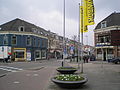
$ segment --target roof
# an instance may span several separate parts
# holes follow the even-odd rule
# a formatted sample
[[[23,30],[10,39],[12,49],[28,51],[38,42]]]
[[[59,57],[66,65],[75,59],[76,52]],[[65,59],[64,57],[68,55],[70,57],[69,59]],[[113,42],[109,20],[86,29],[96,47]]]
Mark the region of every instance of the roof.
[[[47,33],[48,32],[44,29],[33,24],[26,21],[22,20],[18,18],[15,19],[4,24],[0,25],[1,30],[0,31],[19,31],[19,27],[22,26],[24,26],[25,30],[25,32],[33,32],[33,29],[37,29],[35,30],[40,31],[43,33]]]
[[[107,27],[114,26],[120,26],[120,13],[117,13],[115,12],[113,13],[104,19],[100,22],[99,22],[95,28],[95,31],[97,29],[101,29],[101,22],[106,21],[107,25]]]

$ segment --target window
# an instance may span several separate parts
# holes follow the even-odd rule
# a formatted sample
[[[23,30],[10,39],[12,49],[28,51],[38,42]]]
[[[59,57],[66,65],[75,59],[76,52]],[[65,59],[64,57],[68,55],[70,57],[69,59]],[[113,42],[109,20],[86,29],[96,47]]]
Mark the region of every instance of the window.
[[[47,43],[47,41],[46,40],[42,40],[42,47],[45,47]],[[55,45],[55,44],[54,43],[54,45]]]
[[[110,42],[110,37],[108,36],[105,37],[105,42]]]
[[[12,44],[15,45],[17,44],[17,37],[16,36],[12,36]]]
[[[35,54],[35,58],[40,58],[40,51],[36,51]]]
[[[24,52],[16,52],[16,58],[24,58]]]
[[[27,42],[27,46],[30,46],[31,44],[31,37],[28,36],[27,39],[26,44]]]
[[[3,39],[3,44],[6,45],[8,44],[8,36],[5,35]]]
[[[38,47],[40,47],[40,39],[38,39]]]
[[[24,30],[24,26],[20,26],[19,29],[19,31],[23,32]]]
[[[106,26],[106,21],[102,21],[104,22],[101,22],[101,28],[105,28],[107,25]]]
[[[36,44],[36,39],[34,37],[33,42],[34,47]]]
[[[46,51],[44,50],[42,50],[41,56],[44,57],[46,57]]]

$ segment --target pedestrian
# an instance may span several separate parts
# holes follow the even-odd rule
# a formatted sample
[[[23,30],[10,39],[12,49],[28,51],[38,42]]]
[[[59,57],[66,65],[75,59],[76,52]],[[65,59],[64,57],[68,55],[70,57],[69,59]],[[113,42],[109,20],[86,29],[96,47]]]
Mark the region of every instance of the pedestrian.
[[[5,62],[8,63],[8,58],[5,58]]]
[[[86,56],[83,56],[84,64],[86,61]]]

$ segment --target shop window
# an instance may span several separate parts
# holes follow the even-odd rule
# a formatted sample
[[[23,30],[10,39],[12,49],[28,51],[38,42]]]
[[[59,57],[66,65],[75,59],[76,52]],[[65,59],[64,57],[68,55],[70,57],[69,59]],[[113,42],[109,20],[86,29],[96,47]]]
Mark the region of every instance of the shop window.
[[[40,51],[36,51],[35,54],[35,58],[40,58]]]
[[[27,37],[27,42],[26,40],[27,46],[29,46],[31,45],[31,37]]]
[[[97,54],[102,54],[102,50],[101,49],[97,49]]]
[[[17,37],[16,36],[12,36],[12,45],[16,45],[17,43]]]
[[[3,39],[3,41],[4,45],[8,45],[8,36],[5,35]]]
[[[108,49],[108,54],[113,54],[113,49]]]
[[[24,52],[16,52],[16,58],[24,58]]]
[[[42,50],[42,54],[41,55],[42,57],[46,57],[46,51],[44,50]]]

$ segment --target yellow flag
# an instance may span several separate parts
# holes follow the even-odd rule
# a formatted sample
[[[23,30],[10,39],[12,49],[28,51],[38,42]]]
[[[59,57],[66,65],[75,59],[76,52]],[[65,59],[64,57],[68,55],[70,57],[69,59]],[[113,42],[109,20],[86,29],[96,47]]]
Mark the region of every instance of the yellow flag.
[[[84,16],[83,12],[84,14],[83,10],[83,6],[80,6],[80,32],[88,32],[88,29],[86,24],[84,23],[86,23],[85,20]]]
[[[94,9],[93,0],[83,0],[83,12],[84,24],[87,25],[93,25],[94,23]]]

